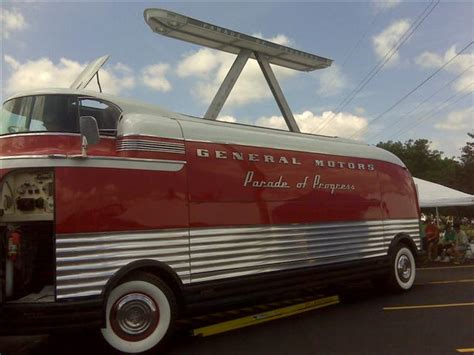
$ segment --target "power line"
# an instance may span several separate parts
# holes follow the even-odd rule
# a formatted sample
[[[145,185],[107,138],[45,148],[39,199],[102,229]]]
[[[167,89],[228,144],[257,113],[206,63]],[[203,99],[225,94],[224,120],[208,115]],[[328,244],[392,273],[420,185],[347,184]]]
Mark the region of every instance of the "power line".
[[[458,75],[453,79],[449,81],[444,85],[429,96],[419,103],[419,104],[409,111],[404,113],[402,119],[405,118],[411,118],[410,114],[417,110],[420,107],[425,103],[451,84],[459,79],[464,74],[471,69],[474,65],[470,65],[470,66]],[[395,125],[400,123],[400,121],[395,121],[390,125],[384,128],[384,130],[389,130]],[[366,141],[370,141],[381,134],[382,133],[375,133],[375,134],[366,139]]]
[[[353,55],[360,46],[362,42],[365,38],[376,21],[379,16],[381,12],[377,12],[379,13],[375,14],[372,21],[365,32],[363,34],[356,43],[354,47],[349,51],[342,63],[340,67],[342,69],[344,68],[347,62]],[[330,87],[331,87],[337,79],[335,77],[328,85],[325,86]]]
[[[405,133],[411,129],[413,129],[420,125],[423,122],[433,118],[440,112],[453,105],[457,103],[464,98],[472,93],[472,90],[463,95],[453,102],[449,103],[448,102],[455,97],[459,95],[459,93],[453,95],[446,100],[436,108],[430,112],[417,119],[417,121],[413,125],[409,125],[402,128],[387,138],[389,140],[394,137]],[[474,83],[471,83],[460,90],[464,90],[474,85]]]
[[[360,129],[355,132],[351,135],[351,138],[358,133],[363,130],[364,130],[371,124],[378,120],[386,114],[392,110],[417,90],[430,80],[456,58],[470,47],[474,42],[472,41],[462,49],[462,50],[452,57],[434,72],[425,79],[414,88],[407,93],[398,100],[391,106],[372,120],[368,122],[367,126]]]
[[[436,7],[439,4],[440,0],[438,0],[433,6],[433,0],[428,5],[407,30],[402,35],[399,40],[384,56],[371,71],[369,71],[354,90],[343,100],[326,120],[326,121],[321,124],[317,131],[317,133],[326,127],[344,107],[346,107],[357,95],[380,71],[397,52],[402,45],[407,41]]]

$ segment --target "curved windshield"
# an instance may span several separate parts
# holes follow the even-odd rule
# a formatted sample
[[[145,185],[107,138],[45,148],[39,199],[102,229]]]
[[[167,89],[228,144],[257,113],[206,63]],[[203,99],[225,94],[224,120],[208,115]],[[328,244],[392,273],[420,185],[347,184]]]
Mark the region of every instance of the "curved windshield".
[[[78,113],[77,98],[73,96],[61,95],[41,95],[37,96],[28,96],[16,98],[8,101],[4,103],[0,120],[0,134],[5,134],[25,132],[39,132],[43,131],[60,132],[79,132],[78,121]]]

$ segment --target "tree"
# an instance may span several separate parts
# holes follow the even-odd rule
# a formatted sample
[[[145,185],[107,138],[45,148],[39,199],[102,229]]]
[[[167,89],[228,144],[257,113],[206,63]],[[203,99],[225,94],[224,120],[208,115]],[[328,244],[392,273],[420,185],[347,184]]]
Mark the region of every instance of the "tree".
[[[470,194],[474,194],[474,141],[470,142],[466,142],[466,145],[461,149],[460,164],[458,173],[460,189]],[[474,139],[474,134],[468,133],[469,138]]]
[[[377,146],[391,152],[399,157],[404,163],[413,175],[418,178],[456,188],[457,186],[457,175],[459,171],[459,163],[455,159],[443,157],[443,152],[436,150],[432,150],[430,147],[431,142],[426,139],[410,140],[403,143],[398,141],[396,142],[391,141],[378,143]]]

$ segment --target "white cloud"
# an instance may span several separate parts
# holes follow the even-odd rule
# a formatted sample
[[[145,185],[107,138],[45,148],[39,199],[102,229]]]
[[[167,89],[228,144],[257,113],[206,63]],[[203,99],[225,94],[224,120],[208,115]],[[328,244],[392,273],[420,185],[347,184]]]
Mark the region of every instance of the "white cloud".
[[[358,131],[362,132],[367,125],[367,118],[351,114],[352,113],[340,112],[332,120],[330,125],[326,126],[319,134],[332,136],[349,137],[353,134]],[[299,127],[302,132],[315,134],[319,129],[322,123],[326,121],[329,117],[333,116],[333,112],[329,111],[322,112],[322,115],[318,115],[310,111],[304,111],[303,113],[294,115]],[[261,117],[256,121],[256,125],[280,129],[287,129],[287,126],[282,116],[273,116],[269,117]]]
[[[385,29],[380,33],[374,36],[372,39],[374,50],[376,54],[380,59],[384,58],[387,53],[392,50],[400,40],[403,34],[407,31],[410,26],[409,20],[403,19],[394,22]],[[397,63],[399,59],[399,55],[398,50],[391,58],[387,65],[393,65]]]
[[[216,119],[219,121],[228,122],[234,123],[238,121],[237,120],[235,117],[227,115],[223,115],[225,116],[220,116]]]
[[[165,92],[170,91],[172,87],[170,82],[166,78],[165,76],[171,67],[168,64],[160,63],[159,64],[151,65],[143,68],[141,78],[144,84],[150,88],[159,91]]]
[[[460,74],[465,71],[461,78],[455,81],[453,88],[458,92],[466,93],[472,91],[472,83],[474,83],[474,69],[473,65],[474,61],[474,53],[463,53],[451,62],[445,69],[446,70],[456,74]],[[442,55],[431,52],[424,52],[415,59],[416,63],[423,68],[439,68],[445,63],[457,54],[456,46],[452,46]]]
[[[177,74],[181,77],[192,77],[197,78],[197,82],[192,88],[192,93],[201,100],[207,103],[210,103],[236,57],[235,55],[230,54],[223,52],[204,48],[185,56],[177,65]],[[259,101],[271,97],[272,95],[256,61],[250,58],[235,85],[227,101],[227,104],[236,106]],[[272,68],[280,82],[285,79],[298,74],[295,71],[280,67],[274,66]],[[289,39],[282,34],[268,40],[284,45],[290,45]],[[258,34],[253,36],[262,37]]]
[[[10,56],[4,55],[4,62],[9,66],[12,73],[6,82],[4,89],[6,93],[11,94],[19,91],[43,88],[64,88],[69,87],[86,65],[66,58],[61,58],[59,63],[55,64],[48,58],[42,58],[21,63]],[[124,90],[135,86],[135,82],[132,70],[122,63],[119,63],[106,69],[101,69],[100,74],[101,85],[104,92],[113,94],[117,94]],[[87,89],[92,89],[97,88],[96,82],[92,80]]]
[[[0,10],[0,23],[3,37],[7,39],[9,38],[12,32],[24,30],[27,26],[24,16],[20,13],[18,9],[13,8],[10,10],[4,9],[3,6]]]
[[[319,81],[319,88],[317,92],[319,95],[327,97],[328,96],[332,96],[340,94],[347,86],[347,81],[341,70],[339,66],[333,64],[331,67],[324,70],[321,73],[317,72],[317,77]]]
[[[383,11],[391,9],[397,6],[401,3],[401,0],[372,0],[372,6],[378,11]]]
[[[474,107],[469,107],[469,108],[462,110],[450,112],[445,120],[436,124],[435,123],[435,128],[442,130],[457,131],[472,131],[474,128]]]

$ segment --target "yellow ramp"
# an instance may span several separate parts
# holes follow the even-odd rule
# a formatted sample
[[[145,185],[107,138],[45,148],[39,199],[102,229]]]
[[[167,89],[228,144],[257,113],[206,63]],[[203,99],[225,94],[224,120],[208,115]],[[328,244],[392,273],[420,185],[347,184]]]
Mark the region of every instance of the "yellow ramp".
[[[339,303],[339,297],[337,296],[333,296],[317,299],[281,308],[252,315],[216,324],[195,329],[193,331],[193,336],[208,336],[261,323],[289,316],[332,305]]]

